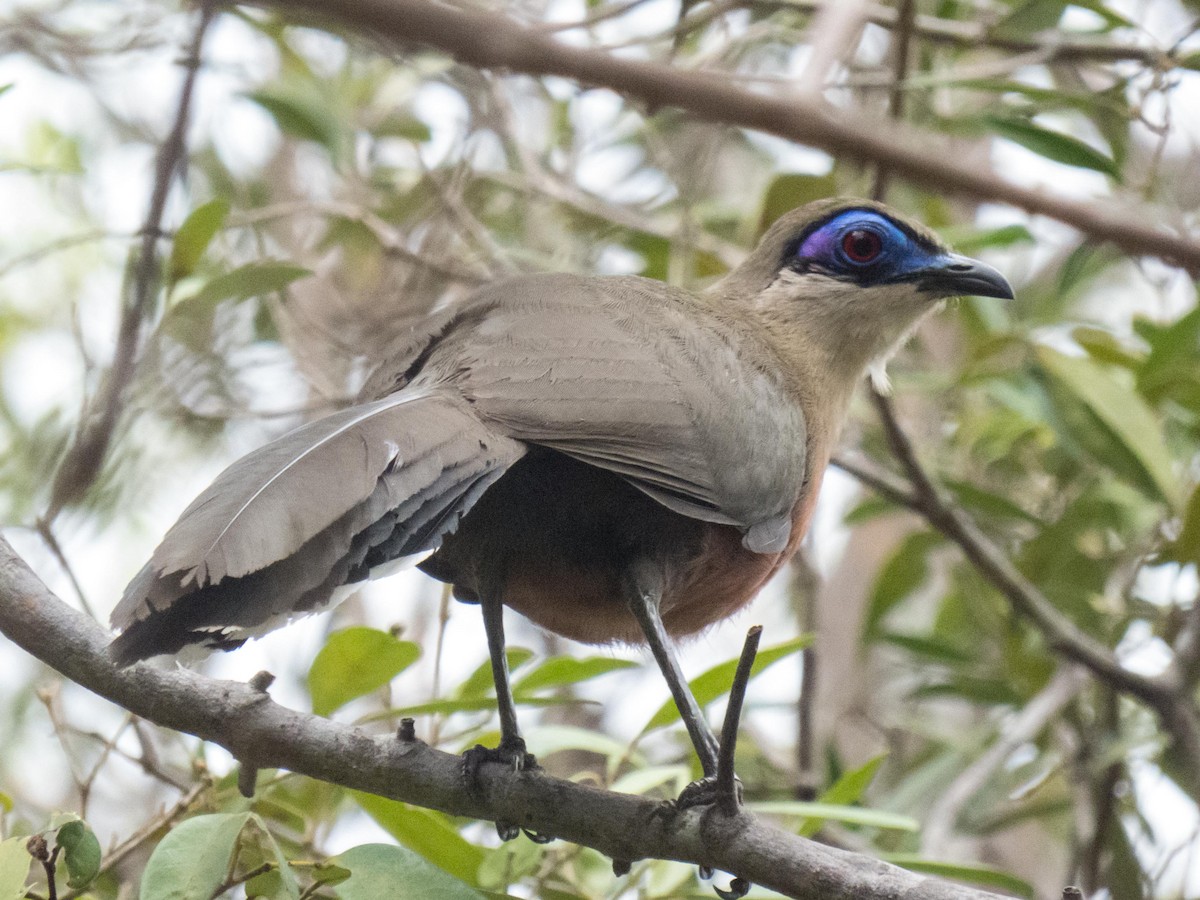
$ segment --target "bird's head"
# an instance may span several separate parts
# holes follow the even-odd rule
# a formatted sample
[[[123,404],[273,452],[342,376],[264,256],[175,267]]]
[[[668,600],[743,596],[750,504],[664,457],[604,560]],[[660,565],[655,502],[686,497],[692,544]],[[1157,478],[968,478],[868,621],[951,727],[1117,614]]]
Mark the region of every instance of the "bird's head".
[[[932,231],[877,202],[839,198],[810,204],[783,216],[769,229],[748,259],[715,288],[727,297],[755,306],[778,331],[792,332],[807,345],[821,347],[856,379],[864,368],[888,356],[926,314],[938,308],[947,297],[973,295],[1011,299],[1013,292],[1006,279],[993,267],[952,252]]]

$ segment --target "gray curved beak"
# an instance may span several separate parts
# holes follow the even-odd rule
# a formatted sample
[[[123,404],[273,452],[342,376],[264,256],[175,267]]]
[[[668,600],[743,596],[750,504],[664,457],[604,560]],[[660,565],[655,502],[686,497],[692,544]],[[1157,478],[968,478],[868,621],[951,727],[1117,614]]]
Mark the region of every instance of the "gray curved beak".
[[[915,280],[920,290],[935,293],[941,296],[975,296],[1013,299],[1015,293],[1006,278],[996,269],[974,259],[956,254],[947,254],[932,265],[916,273]]]

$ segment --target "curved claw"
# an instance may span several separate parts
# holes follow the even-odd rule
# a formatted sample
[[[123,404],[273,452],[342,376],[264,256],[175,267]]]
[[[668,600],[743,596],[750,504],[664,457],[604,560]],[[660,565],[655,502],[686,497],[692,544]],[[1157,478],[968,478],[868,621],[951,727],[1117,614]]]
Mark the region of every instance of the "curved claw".
[[[516,825],[509,823],[497,821],[495,827],[500,840],[505,842],[513,840],[519,836],[521,829]]]
[[[544,845],[550,843],[556,839],[554,835],[543,834],[527,829],[522,829],[527,837],[535,844]]]
[[[731,882],[729,889],[723,889],[714,885],[714,891],[721,900],[740,900],[747,895],[750,889],[751,885],[747,880],[740,877],[734,877]]]
[[[698,806],[711,805],[718,801],[718,790],[716,776],[707,776],[687,785],[680,794],[676,802],[677,807],[682,810]],[[742,781],[735,776],[735,785],[739,805],[742,801],[743,789]]]
[[[464,752],[462,768],[463,776],[474,782],[482,765],[489,762],[499,762],[510,766],[514,772],[539,769],[536,757],[526,751],[524,741],[519,739],[507,746],[502,742],[497,748],[490,748],[478,744]]]

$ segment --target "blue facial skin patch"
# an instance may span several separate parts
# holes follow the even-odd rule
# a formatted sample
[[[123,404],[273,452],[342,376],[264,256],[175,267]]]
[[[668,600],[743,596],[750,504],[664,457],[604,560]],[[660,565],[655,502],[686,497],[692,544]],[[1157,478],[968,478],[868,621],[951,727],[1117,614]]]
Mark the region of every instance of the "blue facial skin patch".
[[[866,285],[893,283],[908,280],[942,260],[945,255],[921,244],[887,217],[872,210],[846,210],[825,223],[806,236],[794,254],[792,263],[807,270],[818,271]],[[848,252],[848,245],[851,250],[878,250],[873,253],[859,253],[857,259]]]

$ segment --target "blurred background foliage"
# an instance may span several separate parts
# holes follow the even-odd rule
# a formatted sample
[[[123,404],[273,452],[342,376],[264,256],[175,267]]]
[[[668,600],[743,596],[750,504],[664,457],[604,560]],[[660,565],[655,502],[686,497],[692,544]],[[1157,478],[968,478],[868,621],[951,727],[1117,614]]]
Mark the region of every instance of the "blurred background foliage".
[[[167,197],[161,275],[144,309],[136,366],[106,452],[86,474],[63,464],[110,383],[121,310],[131,305],[156,151],[169,130],[198,13],[168,2],[5,2],[0,10],[0,514],[9,536],[54,589],[102,618],[174,516],[221,467],[256,444],[351,399],[371,364],[414,319],[485,280],[527,270],[633,273],[699,288],[730,268],[778,214],[820,196],[871,193],[875,169],[554,78],[480,72],[420,47],[397,47],[251,9],[223,9],[206,34],[182,179]],[[715,719],[728,683],[732,659],[750,620],[770,627],[738,752],[748,803],[800,833],[1019,896],[1053,896],[1075,881],[1093,898],[1200,897],[1200,817],[1189,779],[1152,710],[1076,668],[925,519],[839,472],[829,477],[814,531],[797,563],[745,615],[694,644],[685,664]],[[1194,704],[1200,516],[1200,315],[1190,277],[1156,260],[1131,258],[1068,228],[997,202],[974,203],[892,181],[889,200],[1010,274],[1019,298],[1009,305],[968,298],[925,326],[891,367],[899,415],[932,479],[1077,627],[1142,674],[1179,666]],[[1197,234],[1200,41],[1194,0],[925,0],[861,5],[865,23],[839,46],[820,2],[532,1],[503,5],[504,14],[572,43],[682,68],[717,71],[757,91],[788,92],[823,54],[820,90],[832,104],[885,118],[898,90],[907,120],[951,142],[956,159],[1062,196],[1124,203],[1167,228]],[[62,846],[58,896],[163,897],[187,875],[199,897],[505,896],[579,898],[711,896],[683,865],[643,860],[621,878],[598,853],[567,844],[497,843],[488,827],[281,773],[263,773],[255,801],[242,800],[224,753],[133,720],[0,643],[0,898],[47,897],[43,867],[26,868],[25,838],[37,832]],[[270,667],[283,701],[384,731],[411,715],[421,738],[451,751],[496,738],[485,646],[473,610],[450,605],[438,587],[415,576],[374,584],[337,611],[206,666],[232,678]],[[515,686],[533,749],[554,773],[626,790],[670,797],[696,772],[664,687],[636,649],[579,647],[513,622]],[[844,443],[849,468],[903,478],[870,404],[861,400]],[[894,64],[904,35],[912,49],[899,83]]]

